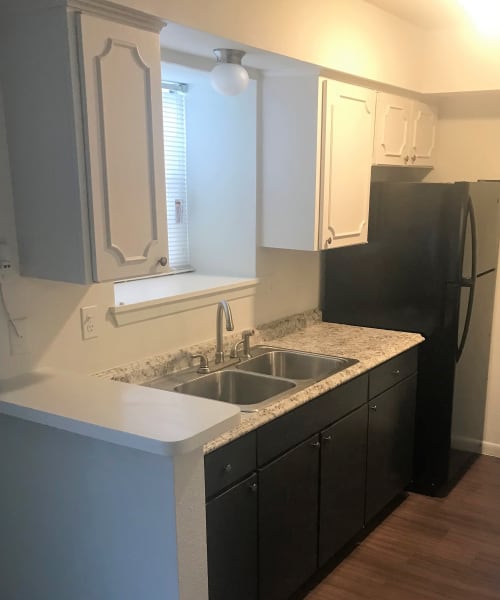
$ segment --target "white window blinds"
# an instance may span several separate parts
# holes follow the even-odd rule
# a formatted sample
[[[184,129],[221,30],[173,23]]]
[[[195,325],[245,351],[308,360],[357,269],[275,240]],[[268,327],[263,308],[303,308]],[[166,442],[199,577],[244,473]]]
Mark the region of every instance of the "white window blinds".
[[[168,244],[169,264],[172,269],[179,270],[190,269],[189,264],[188,222],[187,189],[185,99],[186,85],[175,83],[162,83],[163,127],[167,207]]]

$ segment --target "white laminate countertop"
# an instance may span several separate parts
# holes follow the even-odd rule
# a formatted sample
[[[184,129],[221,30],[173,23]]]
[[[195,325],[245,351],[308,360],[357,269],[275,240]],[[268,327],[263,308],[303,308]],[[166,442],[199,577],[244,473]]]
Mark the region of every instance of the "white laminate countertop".
[[[424,338],[420,334],[319,322],[294,333],[272,340],[266,340],[265,345],[356,359],[360,361],[350,367],[269,405],[255,413],[243,413],[240,425],[215,438],[205,445],[204,452],[208,453],[276,418],[334,388],[372,369],[378,365],[423,342]]]
[[[40,370],[13,378],[0,380],[0,413],[108,442],[152,453],[170,456],[191,451],[202,446],[225,431],[238,425],[240,421],[240,411],[232,405],[131,384],[99,379],[91,376],[50,370]]]

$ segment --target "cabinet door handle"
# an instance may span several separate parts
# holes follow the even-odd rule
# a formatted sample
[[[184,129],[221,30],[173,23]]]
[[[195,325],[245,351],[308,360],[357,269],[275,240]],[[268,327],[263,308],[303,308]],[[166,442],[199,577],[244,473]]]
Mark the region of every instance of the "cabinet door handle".
[[[398,369],[394,369],[392,372],[393,375],[396,376],[400,374],[400,370]]]
[[[323,441],[327,442],[332,440],[333,438],[332,434],[327,436],[323,436],[322,439]]]
[[[409,160],[409,156],[407,154],[404,158],[405,165],[406,164],[407,164]]]
[[[326,239],[326,243],[327,245],[331,245],[333,240],[332,239],[331,235],[330,237]]]
[[[249,484],[248,488],[249,487],[250,492],[255,493],[256,493],[258,488],[258,484],[254,482],[255,483]]]
[[[370,405],[370,410],[377,411],[377,405]]]
[[[163,267],[167,266],[168,262],[168,261],[167,257],[163,256],[158,259],[157,264],[161,265]]]
[[[318,441],[314,442],[313,442],[309,445],[314,448],[318,448],[320,446],[320,442]]]
[[[416,157],[415,153],[411,158],[412,162],[415,162],[417,157]]]
[[[227,474],[228,473],[232,471],[232,465],[229,463],[224,466],[224,470]]]

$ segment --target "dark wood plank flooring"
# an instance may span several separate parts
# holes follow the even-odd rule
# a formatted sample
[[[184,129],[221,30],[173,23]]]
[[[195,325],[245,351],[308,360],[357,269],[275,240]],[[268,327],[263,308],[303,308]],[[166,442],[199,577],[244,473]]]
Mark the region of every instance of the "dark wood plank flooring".
[[[441,499],[412,494],[331,573],[307,596],[308,600],[500,600],[500,459],[482,456],[472,466],[463,478],[446,498]]]

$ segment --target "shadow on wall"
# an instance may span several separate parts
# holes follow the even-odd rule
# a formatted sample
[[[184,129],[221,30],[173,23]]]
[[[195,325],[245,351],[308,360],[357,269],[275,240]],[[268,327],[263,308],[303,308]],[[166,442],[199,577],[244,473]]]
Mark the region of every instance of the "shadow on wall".
[[[257,291],[255,311],[256,325],[262,324],[289,315],[319,307],[320,279],[320,252],[310,252],[257,247],[256,265],[257,275],[260,281]]]

